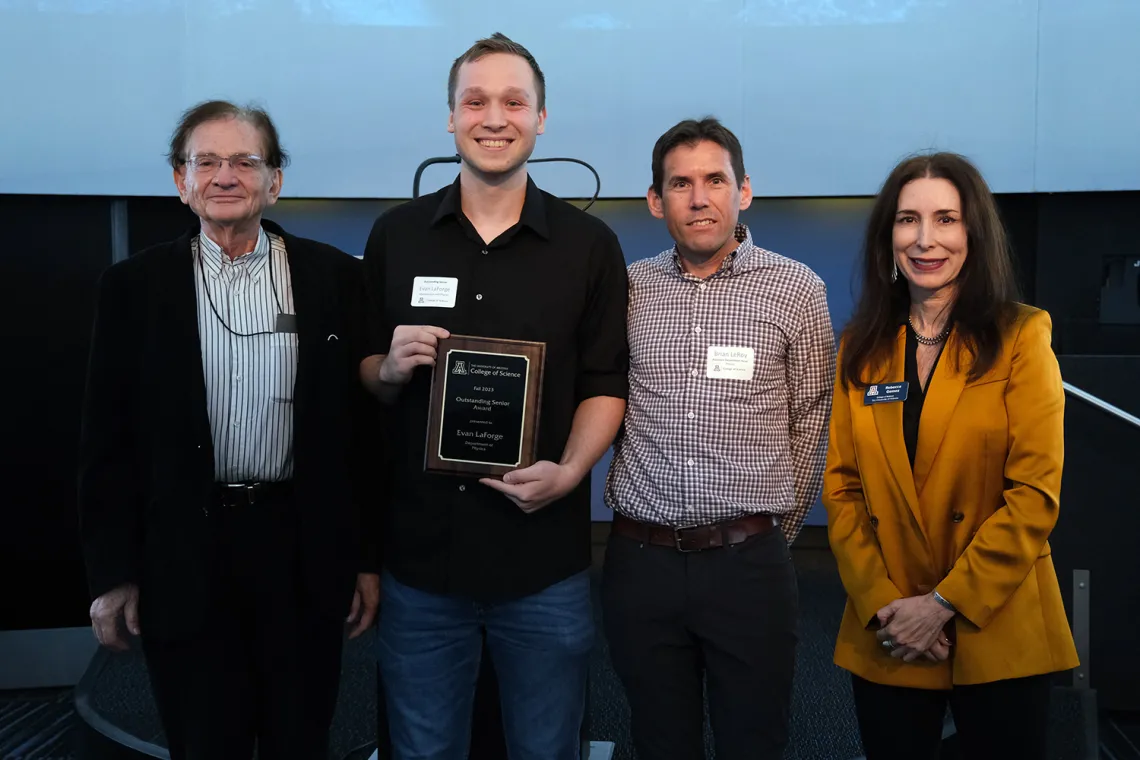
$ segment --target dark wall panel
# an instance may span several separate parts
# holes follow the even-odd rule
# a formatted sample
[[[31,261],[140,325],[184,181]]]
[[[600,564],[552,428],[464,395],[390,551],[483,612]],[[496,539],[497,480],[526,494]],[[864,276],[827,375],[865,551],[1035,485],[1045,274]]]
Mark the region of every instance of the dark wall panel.
[[[1038,195],[1037,287],[1039,303],[1053,314],[1058,349],[1063,354],[1140,355],[1140,294],[1134,272],[1140,265],[1140,245],[1136,233],[1136,225],[1140,215],[1140,192],[1114,193]],[[1132,323],[1121,319],[1117,315],[1127,310],[1125,304],[1131,304]],[[1106,298],[1114,305],[1113,313],[1106,313],[1101,307]]]
[[[1140,430],[1069,396],[1065,414],[1065,457],[1059,519],[1050,540],[1052,557],[1071,620],[1073,569],[1089,570],[1091,656],[1085,664],[1090,667],[1091,687],[1097,690],[1098,705],[1103,709],[1140,711],[1140,651],[1136,646],[1136,620],[1140,613],[1140,594],[1136,593],[1135,580],[1140,574],[1140,555],[1136,550],[1136,537],[1140,531],[1140,510],[1135,491],[1135,474],[1140,442]]]
[[[1032,304],[1036,303],[1037,234],[1038,230],[1037,197],[1029,194],[1012,194],[997,196],[1000,212],[1007,231],[1015,259],[1019,282],[1025,302]]]
[[[37,628],[87,623],[87,598],[77,536],[75,479],[80,407],[92,318],[93,290],[98,275],[110,262],[110,201],[101,198],[2,196],[0,200],[0,227],[6,234],[0,253],[0,334],[3,338],[4,371],[0,373],[0,397],[3,401],[4,448],[0,460],[0,583],[4,588],[4,602],[0,607],[0,629]]]
[[[1062,355],[1059,359],[1063,380],[1135,416],[1140,417],[1140,355],[1126,356]],[[1134,454],[1140,461],[1140,448]],[[1084,403],[1070,399],[1070,403]]]
[[[197,224],[197,219],[190,209],[174,196],[162,198],[132,198],[127,200],[128,228],[128,251],[132,255],[152,245],[173,239]]]

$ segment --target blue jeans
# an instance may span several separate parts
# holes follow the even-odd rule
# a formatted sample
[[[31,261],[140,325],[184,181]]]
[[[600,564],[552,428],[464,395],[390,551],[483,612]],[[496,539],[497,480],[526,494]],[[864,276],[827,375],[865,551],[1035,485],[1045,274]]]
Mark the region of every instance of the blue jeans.
[[[378,656],[387,706],[394,760],[465,760],[469,748],[475,687],[480,666],[483,628],[499,685],[509,760],[580,760],[580,730],[585,706],[587,672],[595,635],[588,573],[582,572],[530,596],[502,603],[480,603],[464,597],[431,594],[406,586],[386,572],[382,576],[382,600],[378,631]]]

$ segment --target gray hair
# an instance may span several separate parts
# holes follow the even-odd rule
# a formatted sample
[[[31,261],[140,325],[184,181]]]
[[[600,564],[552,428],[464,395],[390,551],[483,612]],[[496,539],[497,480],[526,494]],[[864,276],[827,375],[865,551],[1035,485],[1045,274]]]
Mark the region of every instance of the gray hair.
[[[264,142],[264,158],[267,165],[274,169],[281,169],[288,165],[289,156],[281,146],[277,130],[267,112],[263,109],[251,106],[239,106],[227,101],[213,100],[200,103],[186,110],[182,115],[171,137],[167,158],[175,170],[187,162],[186,150],[190,137],[197,127],[207,122],[232,118],[246,122],[258,129]]]

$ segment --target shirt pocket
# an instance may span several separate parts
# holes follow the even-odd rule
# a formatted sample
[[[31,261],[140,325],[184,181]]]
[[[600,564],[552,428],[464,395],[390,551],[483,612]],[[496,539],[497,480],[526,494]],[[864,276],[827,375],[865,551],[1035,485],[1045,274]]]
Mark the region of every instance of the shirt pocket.
[[[276,404],[293,404],[297,369],[297,333],[272,333],[269,351],[269,371],[270,401]]]

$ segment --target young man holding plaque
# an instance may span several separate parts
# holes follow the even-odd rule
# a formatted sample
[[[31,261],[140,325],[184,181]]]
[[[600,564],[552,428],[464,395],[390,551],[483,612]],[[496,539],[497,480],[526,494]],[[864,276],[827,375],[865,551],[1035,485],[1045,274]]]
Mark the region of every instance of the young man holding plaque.
[[[717,760],[780,758],[785,750],[793,674],[798,600],[795,574],[788,548],[821,490],[836,345],[822,280],[804,265],[756,246],[738,216],[751,202],[751,192],[738,139],[714,119],[681,122],[660,137],[652,153],[651,214],[665,220],[675,247],[630,266],[630,405],[607,480],[606,501],[615,511],[603,578],[604,621],[613,664],[628,693],[633,743],[641,760],[703,758],[703,686],[706,681]]]
[[[361,363],[362,380],[387,405],[391,458],[386,472],[391,489],[378,648],[395,757],[465,758],[471,734],[472,707],[484,634],[499,684],[508,757],[556,760],[578,758],[588,659],[595,638],[589,587],[590,541],[589,472],[611,444],[624,416],[628,366],[626,333],[627,281],[624,258],[616,237],[602,222],[538,189],[525,168],[546,119],[543,75],[528,50],[500,35],[480,41],[455,61],[449,77],[450,130],[462,163],[454,184],[391,210],[377,220],[364,252],[376,355]]]

